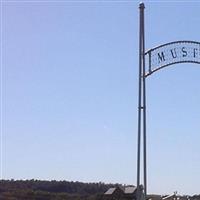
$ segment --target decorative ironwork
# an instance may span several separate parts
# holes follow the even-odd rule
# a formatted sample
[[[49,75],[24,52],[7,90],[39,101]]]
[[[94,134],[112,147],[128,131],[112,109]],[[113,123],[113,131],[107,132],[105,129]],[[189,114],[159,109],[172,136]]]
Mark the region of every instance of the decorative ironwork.
[[[145,53],[145,57],[149,57],[145,59],[147,63],[146,63],[149,67],[148,71],[145,73],[145,77],[146,77],[159,70],[163,68],[174,64],[181,63],[196,63],[200,64],[200,42],[190,41],[174,41],[176,42],[171,42],[154,48],[149,50]]]

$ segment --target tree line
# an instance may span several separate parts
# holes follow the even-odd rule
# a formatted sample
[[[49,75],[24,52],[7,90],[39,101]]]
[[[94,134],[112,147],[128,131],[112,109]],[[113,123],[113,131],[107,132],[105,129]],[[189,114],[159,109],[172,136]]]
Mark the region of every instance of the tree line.
[[[54,180],[50,181],[41,180],[37,180],[31,179],[33,180],[0,180],[0,200],[56,200],[88,200],[101,199],[102,194],[106,191],[111,187],[115,187],[119,184],[106,184],[101,182],[97,183],[88,183],[64,181],[58,181]]]
[[[37,180],[31,179],[33,180],[0,180],[0,200],[102,200],[103,193],[112,187],[123,186],[120,184],[106,184],[102,182],[96,183],[88,183],[68,181],[58,181],[54,180],[50,181],[41,180]],[[200,200],[200,194],[188,197],[184,196],[180,199],[184,200]],[[160,195],[148,195],[148,199],[154,199],[154,200],[158,199],[161,200]],[[157,197],[155,196],[159,196],[159,198]]]

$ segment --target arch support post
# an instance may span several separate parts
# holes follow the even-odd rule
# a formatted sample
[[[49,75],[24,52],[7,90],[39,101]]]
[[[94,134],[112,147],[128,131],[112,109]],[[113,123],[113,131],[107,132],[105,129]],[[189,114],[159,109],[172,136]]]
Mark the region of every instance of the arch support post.
[[[138,98],[138,131],[137,152],[137,200],[139,200],[146,199],[147,191],[147,173],[146,144],[146,88],[145,67],[145,43],[144,22],[144,7],[145,9],[144,3],[140,3],[139,8],[139,75],[138,79],[139,83]],[[143,188],[141,191],[141,141],[143,141],[143,184]]]

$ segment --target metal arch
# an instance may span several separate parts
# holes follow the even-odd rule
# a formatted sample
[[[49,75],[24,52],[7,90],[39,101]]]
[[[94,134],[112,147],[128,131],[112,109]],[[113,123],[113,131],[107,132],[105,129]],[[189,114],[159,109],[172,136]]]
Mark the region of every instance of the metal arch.
[[[197,60],[185,60],[173,61],[169,63],[164,64],[160,66],[156,67],[153,69],[152,70],[151,61],[152,63],[151,56],[153,51],[154,53],[154,51],[164,47],[176,44],[192,44],[199,45],[200,47],[200,42],[187,40],[178,40],[180,41],[175,41],[167,43],[160,45],[148,50],[145,52],[145,56],[148,55],[149,59],[148,57],[149,63],[149,70],[145,75],[144,74],[145,78],[149,76],[155,72],[168,66],[181,63],[191,63],[200,64],[200,59],[199,61]]]
[[[175,41],[171,42],[156,46],[156,47],[150,49],[145,52],[145,55],[149,54],[149,52],[151,52],[162,47],[167,46],[173,44],[174,44],[178,43],[176,44],[181,43],[188,43],[199,44],[200,46],[200,42],[187,40],[178,40],[180,41]]]
[[[139,65],[138,76],[139,74],[138,95],[138,128],[137,151],[137,189],[136,200],[147,200],[147,152],[146,148],[147,144],[146,137],[147,130],[146,125],[146,78],[155,72],[161,69],[174,64],[183,63],[193,63],[200,64],[200,47],[200,42],[185,40],[176,41],[163,44],[149,50],[145,52],[145,29],[144,10],[145,6],[144,3],[140,3],[139,6]],[[140,185],[141,181],[141,175],[140,177],[141,172],[140,167],[141,169],[141,157],[143,156],[143,185]],[[147,63],[150,69],[146,70],[146,67]],[[143,152],[141,152],[141,148],[143,145]],[[196,51],[196,50],[199,51],[198,56]]]
[[[200,62],[196,61],[177,61],[179,62],[175,62],[168,64],[164,65],[153,70],[152,70],[146,74],[145,73],[145,78],[149,76],[155,72],[168,66],[175,65],[173,64],[187,63],[191,63],[200,64]]]
[[[138,125],[137,160],[137,191],[136,200],[146,200],[147,194],[147,157],[146,124],[146,78],[155,72],[161,69],[174,64],[183,63],[193,63],[200,64],[200,42],[193,41],[187,40],[183,40],[166,43],[155,47],[145,52],[145,34],[144,15],[144,11],[145,7],[144,3],[140,3],[139,6],[139,68],[138,72],[139,77],[138,92]],[[143,182],[144,186],[140,185],[141,177],[140,178],[141,170],[140,172],[141,164],[141,156],[143,156]],[[141,155],[141,147],[143,147],[143,155]],[[147,63],[149,66],[149,70],[146,70]],[[197,55],[197,50],[199,52]]]

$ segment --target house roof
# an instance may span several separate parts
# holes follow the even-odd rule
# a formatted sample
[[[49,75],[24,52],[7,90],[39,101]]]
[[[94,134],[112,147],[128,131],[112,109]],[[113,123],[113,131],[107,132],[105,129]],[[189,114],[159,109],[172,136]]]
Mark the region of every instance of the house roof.
[[[131,194],[135,192],[136,188],[137,187],[129,186],[124,188],[124,193],[127,194]]]
[[[110,188],[104,193],[107,195],[113,194],[113,192],[117,189],[115,188]]]
[[[136,191],[136,187],[134,186],[128,186],[123,188],[121,187],[111,188],[107,190],[104,194],[106,195],[110,195],[114,193],[117,188],[121,190],[124,194],[132,194]]]

